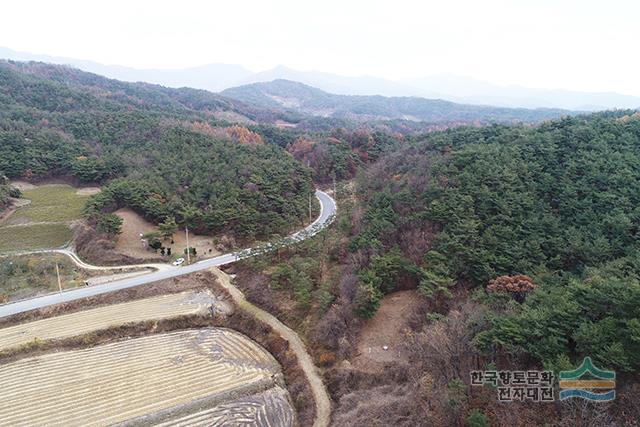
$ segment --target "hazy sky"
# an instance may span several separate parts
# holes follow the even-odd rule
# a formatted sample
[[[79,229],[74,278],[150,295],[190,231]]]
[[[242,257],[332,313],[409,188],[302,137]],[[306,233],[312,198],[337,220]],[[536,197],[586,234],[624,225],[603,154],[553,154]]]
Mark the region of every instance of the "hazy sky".
[[[517,0],[377,1],[324,0],[311,2],[303,0],[151,1],[44,1],[22,0],[3,2],[0,20],[0,46],[22,51],[91,60],[107,64],[117,64],[141,68],[180,68],[214,62],[241,64],[255,71],[283,64],[296,69],[324,71],[347,75],[371,75],[395,79],[447,72],[474,77],[496,83],[593,91],[612,90],[640,96],[640,56],[638,52],[640,32],[640,0]]]

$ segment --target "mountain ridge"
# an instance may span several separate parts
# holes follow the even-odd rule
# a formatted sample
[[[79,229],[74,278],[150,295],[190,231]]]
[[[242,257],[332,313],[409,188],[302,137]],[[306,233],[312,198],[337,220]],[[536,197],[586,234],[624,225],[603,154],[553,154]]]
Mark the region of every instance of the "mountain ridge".
[[[242,66],[230,64],[209,64],[181,69],[138,69],[117,65],[105,65],[90,61],[45,55],[36,55],[0,47],[0,58],[27,61],[33,60],[51,63],[72,65],[82,70],[130,82],[144,81],[171,87],[190,87],[217,92],[233,87],[251,83],[270,81],[281,78],[297,81],[335,94],[352,95],[414,96],[429,98],[439,98],[453,102],[516,108],[558,108],[589,111],[609,109],[640,109],[640,97],[612,92],[585,92],[557,89],[543,89],[518,86],[501,86],[473,78],[444,73],[423,77],[395,80],[366,76],[351,77],[316,71],[300,71],[280,65],[268,70],[254,73]]]
[[[302,83],[283,79],[279,79],[269,82],[253,83],[224,90],[219,94],[257,107],[274,109],[283,108],[287,110],[291,109],[307,115],[340,119],[348,119],[358,121],[383,120],[401,120],[432,123],[493,123],[534,122],[576,113],[567,110],[553,109],[520,109],[463,104],[459,104],[440,99],[430,99],[418,97],[386,97],[379,95],[347,95],[333,94]]]

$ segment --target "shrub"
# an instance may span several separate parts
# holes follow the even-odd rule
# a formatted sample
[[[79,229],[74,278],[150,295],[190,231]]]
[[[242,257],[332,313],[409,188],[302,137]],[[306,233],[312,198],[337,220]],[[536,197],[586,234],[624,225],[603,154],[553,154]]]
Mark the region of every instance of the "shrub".
[[[489,424],[485,415],[481,413],[478,409],[473,409],[470,413],[468,417],[466,418],[466,422],[469,427],[488,427]]]

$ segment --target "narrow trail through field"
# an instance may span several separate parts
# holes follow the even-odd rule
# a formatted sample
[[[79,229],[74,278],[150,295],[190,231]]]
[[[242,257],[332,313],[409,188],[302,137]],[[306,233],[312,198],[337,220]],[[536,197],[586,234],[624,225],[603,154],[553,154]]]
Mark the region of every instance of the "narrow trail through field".
[[[210,269],[218,279],[219,283],[228,291],[236,305],[259,320],[267,324],[275,330],[282,338],[286,339],[297,357],[300,365],[310,385],[316,406],[316,416],[313,427],[325,427],[329,425],[331,414],[331,403],[330,398],[323,381],[311,357],[307,351],[305,345],[296,332],[285,325],[274,316],[247,301],[243,293],[231,283],[231,279],[226,273],[215,267]]]
[[[165,270],[172,269],[172,266],[168,264],[153,263],[109,266],[99,266],[88,264],[81,260],[73,250],[69,249],[44,249],[40,250],[35,250],[1,254],[0,257],[5,257],[38,254],[59,254],[67,256],[77,266],[86,270],[103,271],[122,270],[133,269],[150,268],[156,270]]]

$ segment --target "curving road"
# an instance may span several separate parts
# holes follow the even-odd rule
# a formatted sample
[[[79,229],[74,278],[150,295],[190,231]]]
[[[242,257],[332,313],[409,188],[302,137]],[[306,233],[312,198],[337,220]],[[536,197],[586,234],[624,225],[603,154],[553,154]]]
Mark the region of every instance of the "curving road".
[[[16,302],[0,306],[0,318],[53,305],[133,287],[188,274],[227,264],[268,251],[279,245],[285,245],[292,244],[313,236],[327,226],[333,221],[336,211],[336,203],[329,195],[322,191],[316,190],[315,195],[320,203],[320,214],[314,222],[305,228],[276,243],[268,243],[262,246],[251,248],[201,261],[185,266],[165,269],[139,276],[88,287],[75,289]],[[69,255],[68,251],[59,251],[80,262],[84,268],[100,269],[100,267],[91,266],[80,261],[75,254]],[[117,266],[111,268],[120,268],[132,266]]]

